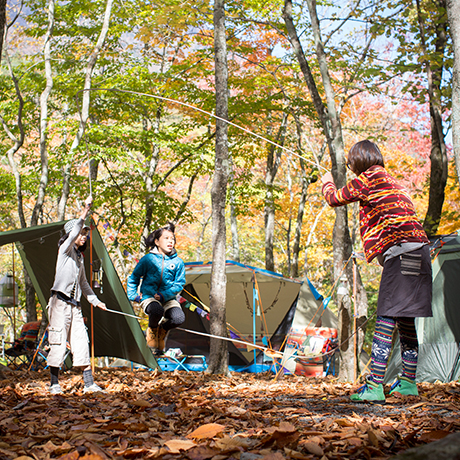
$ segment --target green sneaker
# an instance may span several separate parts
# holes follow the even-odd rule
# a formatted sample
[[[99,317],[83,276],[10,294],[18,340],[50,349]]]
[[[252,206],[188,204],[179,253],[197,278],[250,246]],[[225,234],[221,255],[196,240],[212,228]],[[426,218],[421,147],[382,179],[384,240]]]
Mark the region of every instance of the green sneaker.
[[[356,402],[365,402],[367,401],[383,403],[385,402],[385,398],[383,386],[382,384],[376,384],[371,380],[367,380],[366,384],[359,388],[356,394],[352,394],[350,397],[351,401]]]
[[[391,395],[395,393],[398,393],[402,395],[410,395],[417,396],[419,395],[416,383],[410,379],[401,375],[391,387],[389,394]]]

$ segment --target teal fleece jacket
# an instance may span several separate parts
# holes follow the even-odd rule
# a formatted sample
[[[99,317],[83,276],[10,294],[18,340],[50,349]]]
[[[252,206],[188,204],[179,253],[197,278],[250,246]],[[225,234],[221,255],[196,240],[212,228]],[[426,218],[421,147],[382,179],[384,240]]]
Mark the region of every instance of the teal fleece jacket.
[[[157,248],[154,248],[138,262],[132,274],[128,277],[127,290],[128,299],[134,301],[138,295],[138,288],[140,284],[141,299],[153,298],[155,294],[160,294],[163,302],[174,299],[182,290],[185,284],[185,264],[178,256],[175,250],[169,255],[164,255],[159,252]]]

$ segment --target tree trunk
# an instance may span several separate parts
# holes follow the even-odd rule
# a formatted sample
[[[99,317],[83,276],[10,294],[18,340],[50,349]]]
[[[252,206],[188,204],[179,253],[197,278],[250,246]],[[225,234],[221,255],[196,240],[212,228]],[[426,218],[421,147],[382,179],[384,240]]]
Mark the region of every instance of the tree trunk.
[[[105,41],[108,32],[113,0],[107,0],[103,23],[97,42],[88,60],[85,71],[85,78],[82,99],[82,103],[80,115],[80,123],[75,137],[72,143],[69,153],[69,161],[64,170],[62,191],[58,206],[58,220],[64,220],[67,202],[70,192],[70,185],[71,171],[73,163],[73,158],[84,134],[89,116],[90,98],[90,93],[93,71],[100,53]]]
[[[30,227],[38,225],[42,212],[45,198],[49,172],[48,161],[47,136],[48,132],[48,102],[53,86],[53,80],[51,62],[51,39],[53,34],[55,18],[55,4],[54,0],[49,0],[48,7],[48,26],[44,41],[44,61],[46,85],[40,97],[40,144],[41,174],[36,202],[31,215],[30,223]],[[24,277],[26,297],[26,309],[28,321],[37,321],[35,291],[32,280],[24,269]]]
[[[51,63],[51,40],[53,32],[55,19],[54,15],[55,5],[54,0],[49,0],[48,7],[48,26],[44,42],[44,61],[46,85],[40,97],[40,147],[41,169],[41,174],[37,198],[32,214],[30,222],[30,226],[37,225],[42,212],[48,181],[48,175],[49,171],[48,164],[47,134],[48,128],[48,103],[53,85],[53,81]]]
[[[453,44],[454,55],[453,70],[452,93],[452,127],[453,149],[458,181],[460,184],[460,3],[456,0],[446,0],[446,4],[452,42]]]
[[[26,318],[27,322],[37,321],[37,316],[35,290],[31,279],[26,270],[23,270],[25,286],[26,304]]]
[[[216,103],[216,115],[221,118],[216,120],[215,168],[211,193],[212,203],[212,246],[213,252],[211,278],[210,301],[210,330],[213,335],[227,337],[226,321],[226,273],[225,269],[226,251],[226,230],[225,213],[229,166],[228,141],[228,125],[224,120],[228,119],[228,76],[225,19],[225,0],[214,0],[214,36]],[[228,374],[228,348],[227,341],[211,338],[210,345],[210,363],[207,371],[214,374]]]
[[[234,185],[234,181],[233,164],[230,157],[230,221],[230,227],[231,229],[232,243],[231,260],[238,262],[240,262],[240,249],[239,245],[238,224],[236,215],[234,202],[235,200]]]
[[[427,75],[430,112],[431,134],[431,149],[430,158],[431,162],[430,173],[429,204],[424,221],[423,226],[428,236],[432,236],[436,234],[439,226],[445,195],[445,188],[447,183],[448,173],[448,160],[444,137],[442,122],[441,84],[444,65],[443,61],[438,64],[431,65],[430,61],[426,59],[425,64]],[[436,24],[436,39],[435,43],[436,51],[436,56],[444,56],[447,43],[447,15],[444,13]],[[420,2],[416,0],[419,26],[423,52],[427,56],[428,52],[425,40],[426,32],[423,19],[421,15]],[[438,11],[445,11],[446,5],[444,0],[440,0],[435,3]]]
[[[0,61],[1,61],[3,45],[4,35],[6,27],[6,0],[0,0]]]
[[[297,214],[292,252],[292,262],[290,266],[290,276],[295,278],[299,276],[299,261],[300,245],[300,241],[302,226],[303,219],[305,210],[305,204],[307,200],[308,194],[308,188],[310,184],[310,180],[306,173],[305,166],[305,162],[300,158],[301,174],[301,181],[302,185]]]
[[[273,194],[273,189],[275,177],[277,173],[281,158],[282,150],[270,144],[268,148],[267,163],[265,182],[266,190],[264,216],[265,240],[265,269],[275,272],[274,248],[273,248],[275,224],[275,202]],[[276,141],[279,145],[283,145],[285,140],[288,115],[284,113],[283,119],[278,132]]]
[[[346,182],[346,171],[344,149],[340,118],[336,106],[336,96],[330,78],[326,56],[322,42],[319,21],[317,15],[315,0],[307,0],[315,46],[315,52],[318,60],[326,101],[326,108],[324,105],[302,48],[292,17],[292,0],[285,0],[283,15],[287,30],[289,39],[298,60],[318,116],[321,123],[328,147],[332,166],[332,172],[335,183],[339,188],[344,186]],[[347,207],[335,208],[336,217],[333,234],[334,279],[339,278],[352,254],[352,245],[348,226]],[[352,320],[339,322],[339,328],[344,326],[348,330],[339,330],[339,334],[342,338],[352,336]],[[367,309],[367,299],[364,289],[359,288],[357,298],[358,307],[361,311],[361,304]],[[351,302],[343,302],[343,318],[352,318]],[[348,264],[345,272],[351,286],[353,277],[351,264]],[[349,372],[340,372],[339,380],[350,380]],[[356,366],[353,356],[353,362],[350,366]]]

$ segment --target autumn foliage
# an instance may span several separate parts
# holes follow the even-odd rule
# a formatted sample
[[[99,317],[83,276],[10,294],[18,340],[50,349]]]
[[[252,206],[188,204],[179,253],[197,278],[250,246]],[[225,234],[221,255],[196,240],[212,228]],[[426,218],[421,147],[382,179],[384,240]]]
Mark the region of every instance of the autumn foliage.
[[[357,386],[337,383],[331,378],[317,380],[298,376],[287,376],[277,381],[272,374],[233,374],[229,377],[211,376],[203,373],[178,371],[161,373],[127,369],[99,369],[95,379],[107,392],[103,394],[82,394],[81,374],[67,372],[61,377],[62,395],[52,396],[47,393],[48,372],[9,372],[0,384],[0,459],[44,459],[59,458],[67,460],[157,458],[161,459],[220,460],[228,458],[243,460],[314,459],[374,458],[385,459],[408,448],[440,439],[453,432],[460,431],[460,384],[419,384],[420,397],[388,397],[386,405],[352,404],[347,395]]]

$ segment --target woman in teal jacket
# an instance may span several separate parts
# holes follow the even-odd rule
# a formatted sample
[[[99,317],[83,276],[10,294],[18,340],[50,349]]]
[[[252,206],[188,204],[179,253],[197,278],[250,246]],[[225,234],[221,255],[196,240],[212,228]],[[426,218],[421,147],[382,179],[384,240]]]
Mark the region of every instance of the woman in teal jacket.
[[[155,354],[162,354],[164,350],[166,337],[168,331],[181,325],[185,320],[185,315],[176,297],[182,290],[185,284],[185,266],[183,261],[179,258],[175,249],[175,225],[170,223],[165,226],[154,231],[145,240],[146,248],[151,248],[148,254],[141,259],[128,279],[127,292],[129,300],[139,302],[149,318],[149,326],[147,330],[147,344]]]

